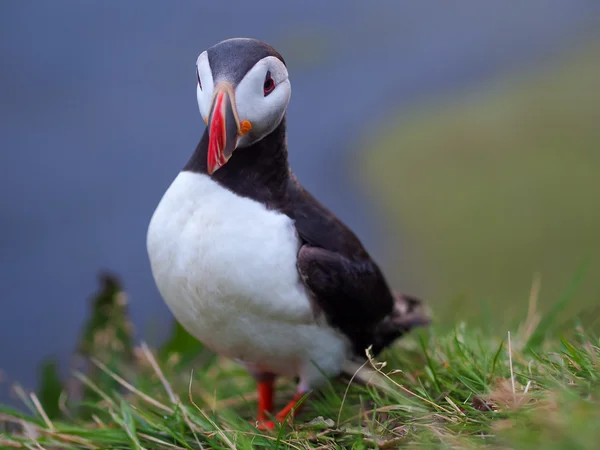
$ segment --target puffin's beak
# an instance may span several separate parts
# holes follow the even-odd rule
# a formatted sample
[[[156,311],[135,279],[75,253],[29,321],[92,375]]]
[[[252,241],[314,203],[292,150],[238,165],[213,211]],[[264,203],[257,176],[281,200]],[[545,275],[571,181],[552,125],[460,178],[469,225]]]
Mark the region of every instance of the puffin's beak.
[[[239,131],[239,122],[237,118],[237,112],[235,109],[235,100],[233,88],[228,84],[223,84],[219,83],[215,88],[212,107],[209,115],[208,122],[209,137],[207,167],[209,175],[211,175],[228,161],[236,147]]]

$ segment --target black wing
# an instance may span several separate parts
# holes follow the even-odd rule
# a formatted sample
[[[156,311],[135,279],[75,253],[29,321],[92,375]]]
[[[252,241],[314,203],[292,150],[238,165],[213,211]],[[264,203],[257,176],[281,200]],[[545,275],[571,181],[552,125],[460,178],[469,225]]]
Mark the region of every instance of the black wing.
[[[282,210],[293,219],[299,236],[303,243],[298,255],[298,269],[304,283],[312,293],[317,306],[323,311],[329,323],[339,329],[351,339],[357,353],[364,354],[364,349],[375,342],[377,328],[385,318],[390,316],[394,309],[394,298],[380,269],[351,230],[298,184],[296,180],[292,179],[289,186],[286,206]]]

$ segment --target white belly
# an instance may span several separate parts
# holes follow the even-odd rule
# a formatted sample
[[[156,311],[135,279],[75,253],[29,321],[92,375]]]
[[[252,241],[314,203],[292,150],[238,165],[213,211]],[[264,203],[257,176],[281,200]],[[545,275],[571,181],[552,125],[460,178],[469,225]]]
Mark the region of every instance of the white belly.
[[[347,341],[338,333],[314,319],[307,291],[297,275],[296,260],[300,243],[292,220],[285,215],[265,208],[262,204],[239,196],[220,186],[206,175],[182,171],[164,195],[153,216],[149,226],[147,244],[152,271],[159,291],[175,316],[188,331],[216,352],[242,361],[259,369],[285,375],[299,375],[309,383],[320,377],[314,371],[322,370],[330,376],[339,372],[348,348]]]

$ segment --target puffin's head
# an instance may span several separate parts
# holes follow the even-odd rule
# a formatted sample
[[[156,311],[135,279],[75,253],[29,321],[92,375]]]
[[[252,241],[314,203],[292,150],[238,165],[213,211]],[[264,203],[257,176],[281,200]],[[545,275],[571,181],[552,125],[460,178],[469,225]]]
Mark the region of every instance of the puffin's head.
[[[236,148],[249,146],[267,136],[281,123],[291,96],[291,87],[285,62],[279,53],[267,44],[254,39],[239,38],[222,41],[200,54],[197,60],[197,98],[200,112],[208,127],[209,139],[207,169],[211,175],[228,161]]]

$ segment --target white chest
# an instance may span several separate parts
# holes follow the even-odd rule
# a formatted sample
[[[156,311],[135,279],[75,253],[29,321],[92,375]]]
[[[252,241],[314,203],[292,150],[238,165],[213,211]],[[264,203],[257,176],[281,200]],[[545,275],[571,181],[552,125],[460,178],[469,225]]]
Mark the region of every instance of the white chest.
[[[341,352],[343,346],[339,336],[330,329],[316,324],[306,291],[298,276],[296,261],[299,242],[293,222],[288,216],[267,209],[260,203],[238,196],[222,187],[205,175],[182,171],[176,178],[162,199],[153,216],[148,230],[147,245],[152,271],[159,290],[169,308],[186,329],[211,348],[228,356],[268,367],[274,370],[297,372],[296,363],[321,351],[328,353]]]

